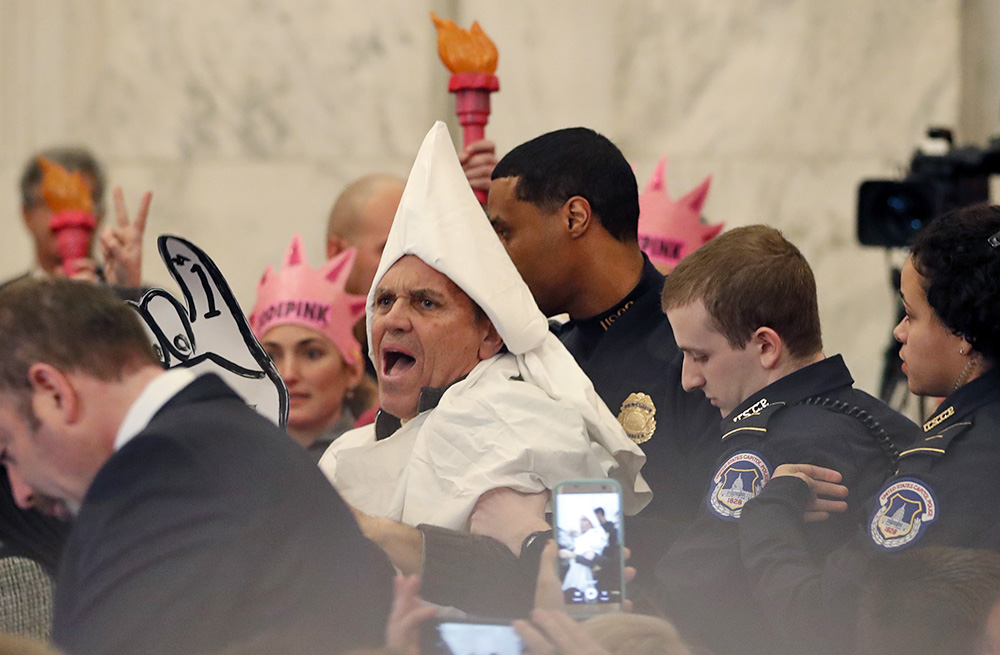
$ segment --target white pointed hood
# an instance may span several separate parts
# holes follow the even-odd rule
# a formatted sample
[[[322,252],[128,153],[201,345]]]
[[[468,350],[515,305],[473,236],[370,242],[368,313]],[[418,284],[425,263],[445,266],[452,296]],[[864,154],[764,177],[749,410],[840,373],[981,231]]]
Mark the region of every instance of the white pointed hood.
[[[435,409],[418,414],[389,438],[374,442],[374,432],[339,438],[324,456],[321,467],[345,498],[363,511],[414,525],[422,522],[461,529],[480,494],[500,485],[529,494],[551,488],[564,479],[610,476],[623,487],[625,512],[635,513],[649,502],[652,494],[639,472],[646,456],[628,437],[573,357],[548,329],[548,324],[506,252],[470,188],[445,125],[438,121],[425,138],[408,179],[369,295],[367,311],[369,344],[375,291],[384,275],[399,258],[412,254],[453,281],[486,313],[509,351],[479,363],[468,376],[450,386]]]
[[[461,167],[445,123],[438,120],[425,137],[404,189],[368,299],[368,337],[371,344],[371,314],[376,286],[389,268],[404,255],[415,255],[428,265],[448,277],[471,298],[488,316],[510,352],[520,355],[541,345],[548,333],[547,322],[493,230],[473,192]]]

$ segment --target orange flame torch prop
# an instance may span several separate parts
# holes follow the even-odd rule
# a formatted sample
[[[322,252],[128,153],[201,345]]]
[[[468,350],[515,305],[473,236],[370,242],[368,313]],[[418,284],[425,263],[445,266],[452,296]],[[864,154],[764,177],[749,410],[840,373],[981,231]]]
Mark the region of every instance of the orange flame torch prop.
[[[447,89],[456,96],[456,113],[463,130],[463,141],[464,147],[483,139],[491,110],[490,103],[490,94],[499,90],[499,81],[495,74],[498,60],[498,52],[494,43],[475,20],[469,30],[464,30],[450,20],[440,18],[431,11],[431,17],[438,30],[438,52],[442,61],[452,74]],[[486,203],[486,193],[477,190],[476,195],[481,203]]]
[[[39,163],[42,168],[43,176],[41,185],[43,200],[52,212],[49,224],[50,229],[56,234],[56,245],[63,262],[62,266],[64,274],[68,276],[76,272],[75,261],[88,256],[92,233],[96,228],[96,221],[93,211],[93,202],[90,190],[80,171],[69,172],[62,166],[43,157],[39,157]]]

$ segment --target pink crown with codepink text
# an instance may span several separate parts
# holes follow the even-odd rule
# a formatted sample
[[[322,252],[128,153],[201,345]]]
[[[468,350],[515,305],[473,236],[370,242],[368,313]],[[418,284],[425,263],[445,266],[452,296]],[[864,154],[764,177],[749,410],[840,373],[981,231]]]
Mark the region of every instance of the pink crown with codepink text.
[[[640,213],[638,225],[638,234],[640,246],[654,264],[661,268],[672,269],[685,257],[716,236],[724,228],[722,223],[711,225],[701,222],[701,211],[707,196],[711,180],[710,176],[681,198],[674,200],[668,194],[665,176],[666,157],[660,159],[644,191],[639,198]]]
[[[353,327],[365,314],[366,297],[348,294],[344,288],[357,252],[352,248],[338,254],[317,269],[311,269],[305,256],[300,235],[296,234],[290,243],[280,272],[276,273],[269,264],[258,285],[256,302],[249,318],[253,332],[259,340],[273,327],[286,324],[295,324],[313,329],[325,336],[337,347],[345,361],[352,364],[361,357],[361,347],[353,333]]]

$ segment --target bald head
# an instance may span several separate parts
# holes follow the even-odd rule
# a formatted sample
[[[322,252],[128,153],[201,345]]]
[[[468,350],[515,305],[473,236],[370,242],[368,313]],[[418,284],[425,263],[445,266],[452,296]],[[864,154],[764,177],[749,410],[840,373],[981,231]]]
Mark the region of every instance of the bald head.
[[[331,257],[350,247],[355,247],[358,251],[354,266],[345,286],[349,293],[367,295],[377,269],[386,240],[406,182],[398,177],[386,174],[376,174],[363,177],[349,184],[337,199],[329,215],[327,234],[327,256]]]

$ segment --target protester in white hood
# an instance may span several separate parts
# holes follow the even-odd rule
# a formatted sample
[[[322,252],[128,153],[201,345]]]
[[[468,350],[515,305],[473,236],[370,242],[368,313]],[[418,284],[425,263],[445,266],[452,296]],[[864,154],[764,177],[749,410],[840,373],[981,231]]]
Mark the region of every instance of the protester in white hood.
[[[319,465],[348,503],[364,513],[414,526],[423,523],[463,530],[479,496],[492,489],[504,486],[523,493],[540,493],[564,479],[613,477],[623,485],[625,513],[637,513],[652,497],[639,472],[645,458],[595,392],[588,378],[549,329],[546,321],[494,233],[465,178],[445,125],[439,121],[426,136],[411,172],[368,298],[367,314],[371,357],[378,373],[381,410],[376,423],[345,434],[326,451]]]

